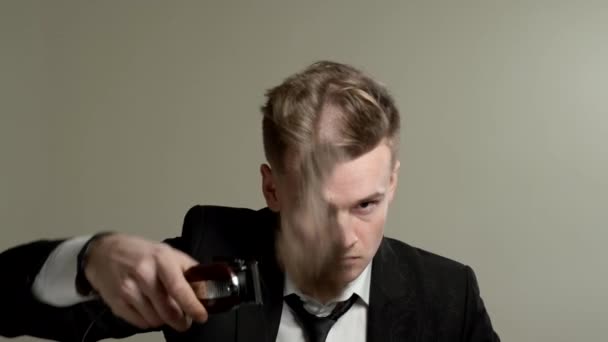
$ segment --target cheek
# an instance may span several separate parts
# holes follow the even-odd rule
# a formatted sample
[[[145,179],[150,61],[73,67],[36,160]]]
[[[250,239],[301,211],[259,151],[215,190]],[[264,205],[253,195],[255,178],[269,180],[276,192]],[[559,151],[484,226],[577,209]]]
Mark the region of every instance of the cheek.
[[[379,245],[383,236],[386,217],[385,212],[379,211],[364,221],[360,221],[358,232],[358,237],[362,244],[365,249],[371,252],[375,252]]]

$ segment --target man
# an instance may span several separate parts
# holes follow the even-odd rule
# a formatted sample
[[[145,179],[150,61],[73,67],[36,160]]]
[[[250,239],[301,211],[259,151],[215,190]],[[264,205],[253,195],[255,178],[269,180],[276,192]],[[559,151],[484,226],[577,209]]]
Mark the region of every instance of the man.
[[[125,337],[142,331],[161,330],[169,341],[498,341],[480,296],[474,273],[469,267],[383,236],[386,216],[397,187],[399,164],[397,157],[400,118],[393,100],[384,87],[353,67],[333,62],[319,62],[292,76],[268,92],[263,112],[264,149],[268,163],[261,166],[262,189],[268,207],[258,211],[222,207],[196,206],[186,214],[181,236],[159,243],[121,234],[104,234],[61,241],[40,241],[16,247],[0,255],[3,273],[0,334],[7,336],[29,335],[64,341],[91,341],[109,337]],[[259,261],[264,302],[262,306],[244,306],[226,313],[209,315],[184,277],[184,272],[194,265],[211,261],[215,256],[253,258]]]

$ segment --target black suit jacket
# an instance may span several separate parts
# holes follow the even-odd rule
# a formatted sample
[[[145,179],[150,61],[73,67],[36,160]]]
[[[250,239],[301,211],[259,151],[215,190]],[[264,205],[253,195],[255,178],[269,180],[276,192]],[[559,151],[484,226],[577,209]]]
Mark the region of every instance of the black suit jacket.
[[[494,331],[480,295],[475,276],[470,267],[410,246],[394,239],[384,238],[373,261],[370,292],[367,340],[371,342],[398,341],[500,341]],[[277,225],[277,215],[266,208],[258,211],[223,207],[195,206],[186,214],[181,237],[165,240],[173,246],[188,253],[201,262],[209,262],[215,257],[231,257],[254,258],[259,260],[264,304],[260,307],[244,306],[229,312],[210,316],[207,323],[193,325],[188,331],[181,333],[166,327],[162,329],[167,341],[193,341],[274,342],[278,331],[283,302],[283,275],[276,263],[274,248],[274,230]],[[81,341],[87,329],[86,342],[110,337],[119,338],[143,332],[112,315],[101,301],[92,301],[65,308],[57,308],[38,302],[31,292],[32,283],[49,254],[62,240],[35,242],[10,249],[0,254],[0,269],[3,273],[0,285],[0,335],[9,337],[28,335],[63,341]]]

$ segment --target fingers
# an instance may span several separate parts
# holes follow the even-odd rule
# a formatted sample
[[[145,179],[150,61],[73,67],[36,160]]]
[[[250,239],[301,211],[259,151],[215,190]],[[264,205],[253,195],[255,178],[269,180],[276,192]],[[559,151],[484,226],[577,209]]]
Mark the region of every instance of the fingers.
[[[154,272],[153,274],[142,275],[138,275],[138,281],[145,296],[147,296],[151,304],[152,308],[158,315],[162,321],[178,331],[183,331],[190,327],[191,322],[176,302],[168,294]]]
[[[151,302],[138,288],[134,280],[130,279],[126,279],[123,284],[122,292],[125,299],[125,305],[120,310],[125,311],[134,322],[138,323],[138,326],[144,324],[145,328],[160,327],[163,323],[163,321],[157,312],[157,311]]]
[[[204,281],[195,281],[191,283],[190,284],[197,298],[206,298],[207,291],[206,282]]]
[[[197,298],[192,288],[184,276],[184,271],[188,268],[197,264],[195,260],[180,252],[176,252],[176,259],[172,261],[168,258],[160,258],[158,261],[159,278],[163,284],[168,294],[184,312],[188,316],[199,322],[205,322],[208,317],[207,312],[202,304]],[[175,261],[178,263],[179,267],[176,268]]]

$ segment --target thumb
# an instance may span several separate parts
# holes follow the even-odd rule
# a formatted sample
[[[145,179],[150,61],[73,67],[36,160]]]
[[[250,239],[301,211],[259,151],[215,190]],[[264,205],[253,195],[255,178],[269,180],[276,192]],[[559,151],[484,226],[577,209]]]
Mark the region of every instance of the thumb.
[[[200,263],[194,259],[189,255],[185,253],[178,250],[176,250],[176,253],[177,261],[183,271],[185,271],[194,266],[198,265]]]
[[[190,268],[199,264],[200,263],[189,255],[182,251],[168,244],[163,243],[168,247],[169,251],[173,252],[171,257],[173,260],[182,271],[184,271]]]

